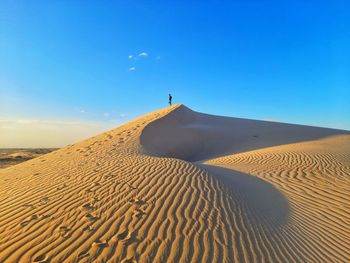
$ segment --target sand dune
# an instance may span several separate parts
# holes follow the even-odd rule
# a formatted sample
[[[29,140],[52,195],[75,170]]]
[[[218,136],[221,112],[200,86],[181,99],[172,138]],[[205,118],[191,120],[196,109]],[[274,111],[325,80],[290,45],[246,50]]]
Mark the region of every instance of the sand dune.
[[[350,132],[345,131],[286,124],[213,116],[194,112],[182,105],[176,105],[146,115],[115,129],[40,157],[0,171],[0,262],[345,262],[350,261]]]
[[[290,124],[225,117],[204,114],[195,112],[184,106],[182,106],[175,111],[170,112],[166,118],[161,118],[156,120],[151,123],[144,129],[140,139],[142,145],[147,149],[146,153],[157,156],[162,156],[178,158],[190,161],[197,161],[224,155],[231,153],[236,153],[256,149],[284,144],[318,139],[333,135],[337,135],[347,133],[343,131],[338,130]]]
[[[44,154],[46,154],[57,149],[53,148],[40,148],[32,149],[28,148],[24,149],[12,148],[2,148],[4,149],[0,149],[0,169],[8,167],[40,156]]]

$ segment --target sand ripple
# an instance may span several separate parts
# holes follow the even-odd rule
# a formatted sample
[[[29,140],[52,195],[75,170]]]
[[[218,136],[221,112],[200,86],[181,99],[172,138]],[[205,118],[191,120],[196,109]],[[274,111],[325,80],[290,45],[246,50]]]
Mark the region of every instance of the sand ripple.
[[[223,136],[221,129],[211,128],[207,122],[198,122],[202,118],[178,105],[150,113],[120,127],[89,139],[15,166],[0,171],[0,262],[345,262],[350,260],[350,136],[334,130],[318,131],[307,129],[305,136],[283,139],[281,134],[275,141],[276,134],[263,141],[269,130],[277,134],[272,124],[263,123],[260,134],[258,127],[251,131],[251,122],[246,128],[246,136],[237,144],[236,137],[229,136],[226,143],[221,139],[217,139],[224,147],[197,144],[196,133],[200,130],[199,136],[203,143],[215,141],[212,137]],[[187,130],[196,138],[194,146],[184,138],[179,139],[185,143],[179,147],[154,145],[154,135],[163,138],[163,129],[149,129],[158,119],[176,126],[175,132],[182,130],[179,134],[167,134],[172,138],[187,136]],[[225,119],[225,128],[230,130],[229,121]],[[222,121],[214,121],[214,126],[218,126]],[[237,120],[231,121],[234,128]],[[211,159],[215,155],[222,157]]]

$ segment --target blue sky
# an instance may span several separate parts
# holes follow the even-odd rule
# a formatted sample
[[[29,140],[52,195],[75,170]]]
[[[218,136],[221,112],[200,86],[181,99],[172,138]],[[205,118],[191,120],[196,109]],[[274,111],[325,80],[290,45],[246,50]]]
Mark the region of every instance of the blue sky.
[[[346,129],[350,129],[350,1],[242,1],[57,1],[4,1],[0,2],[0,122],[8,128],[14,123],[32,123],[34,133],[36,123],[82,123],[81,131],[95,124],[94,133],[110,128],[147,112],[167,106],[167,93],[172,93],[175,103],[182,103],[195,110],[208,113],[255,119],[264,119]],[[90,135],[77,133],[75,137],[67,140],[58,140],[60,145]],[[12,140],[21,142],[19,129]],[[33,139],[29,145],[47,146]]]

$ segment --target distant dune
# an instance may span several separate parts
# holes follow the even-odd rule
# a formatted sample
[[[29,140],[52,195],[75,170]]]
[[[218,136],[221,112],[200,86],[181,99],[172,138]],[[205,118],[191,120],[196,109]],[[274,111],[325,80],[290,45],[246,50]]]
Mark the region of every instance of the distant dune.
[[[56,150],[56,148],[38,148],[34,149],[28,148],[21,149],[17,148],[0,148],[0,169],[3,168],[18,164],[25,161],[35,158],[48,153],[52,151]]]
[[[280,123],[215,116],[195,112],[182,105],[176,105],[148,114],[117,128],[86,140],[14,166],[0,170],[0,262],[350,262],[350,132],[346,131]]]

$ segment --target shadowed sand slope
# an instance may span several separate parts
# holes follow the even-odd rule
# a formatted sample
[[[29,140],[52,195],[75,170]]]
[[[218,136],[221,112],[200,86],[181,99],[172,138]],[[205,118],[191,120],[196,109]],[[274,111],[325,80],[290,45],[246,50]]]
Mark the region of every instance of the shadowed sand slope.
[[[149,124],[144,130],[141,136],[141,143],[145,148],[147,153],[157,156],[164,156],[182,159],[189,161],[196,161],[215,157],[230,153],[236,153],[260,148],[323,138],[327,136],[343,134],[350,134],[349,132],[338,130],[299,125],[295,125],[273,122],[252,120],[210,115],[195,112],[184,106],[182,106],[168,114],[166,118],[160,118]]]
[[[350,260],[350,184],[350,134],[344,131],[206,115],[194,112],[182,105],[176,105],[146,115],[115,129],[43,156],[0,171],[0,262],[301,262],[345,262]]]

